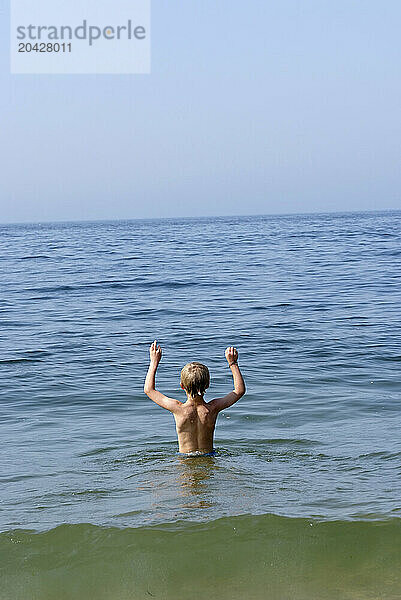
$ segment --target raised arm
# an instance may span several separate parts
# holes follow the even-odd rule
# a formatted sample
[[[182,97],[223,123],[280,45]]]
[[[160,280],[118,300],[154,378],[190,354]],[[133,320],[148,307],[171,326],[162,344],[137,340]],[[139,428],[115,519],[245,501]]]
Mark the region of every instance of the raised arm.
[[[243,378],[238,365],[238,352],[236,348],[232,347],[228,347],[225,352],[225,356],[227,360],[233,376],[234,390],[225,396],[224,397],[215,399],[210,402],[211,407],[218,411],[218,412],[231,406],[236,402],[244,395],[246,390]]]
[[[156,390],[155,385],[156,372],[162,356],[162,352],[161,347],[157,345],[157,341],[155,340],[150,347],[149,351],[150,355],[150,363],[146,377],[144,387],[144,393],[153,401],[160,406],[172,412],[181,406],[180,402],[174,399],[168,397]]]

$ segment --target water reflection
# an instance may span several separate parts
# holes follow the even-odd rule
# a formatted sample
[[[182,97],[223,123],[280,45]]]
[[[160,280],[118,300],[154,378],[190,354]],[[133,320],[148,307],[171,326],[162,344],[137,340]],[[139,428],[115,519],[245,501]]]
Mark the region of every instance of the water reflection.
[[[179,457],[178,472],[178,481],[181,487],[181,496],[184,501],[181,508],[210,508],[214,506],[210,481],[213,477],[217,468],[217,465],[214,457]]]

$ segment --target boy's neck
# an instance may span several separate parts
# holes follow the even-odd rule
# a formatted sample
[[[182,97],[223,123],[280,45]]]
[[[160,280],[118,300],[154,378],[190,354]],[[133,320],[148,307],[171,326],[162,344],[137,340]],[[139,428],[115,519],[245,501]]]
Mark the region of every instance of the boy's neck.
[[[194,396],[190,396],[187,392],[187,403],[192,404],[202,404],[204,403],[204,399],[203,396],[198,395]]]

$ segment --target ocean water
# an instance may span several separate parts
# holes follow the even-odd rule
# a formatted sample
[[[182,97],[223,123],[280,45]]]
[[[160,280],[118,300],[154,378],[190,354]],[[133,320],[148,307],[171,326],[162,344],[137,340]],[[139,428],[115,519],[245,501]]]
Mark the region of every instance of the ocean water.
[[[0,226],[0,600],[135,600],[145,598],[202,600],[211,596],[223,600],[395,600],[401,598],[401,349],[400,326],[401,288],[401,212],[22,225]],[[248,394],[219,417],[215,434],[216,458],[179,458],[172,416],[143,395],[149,344],[157,337],[165,351],[156,381],[161,390],[184,401],[178,377],[183,364],[196,359],[210,366],[211,384],[206,400],[230,391],[232,383],[223,353],[227,345],[237,345]]]

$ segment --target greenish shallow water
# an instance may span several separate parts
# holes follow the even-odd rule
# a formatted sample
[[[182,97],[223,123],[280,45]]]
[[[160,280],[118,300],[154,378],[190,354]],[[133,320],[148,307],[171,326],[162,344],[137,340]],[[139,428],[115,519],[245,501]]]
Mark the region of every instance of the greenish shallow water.
[[[164,526],[130,529],[105,528],[86,524],[76,525],[62,525],[45,533],[22,531],[0,535],[0,550],[3,573],[1,599],[36,600],[91,598],[102,600],[130,600],[155,597],[166,600],[192,598],[248,599],[295,600],[325,599],[364,600],[383,598],[399,600],[401,581],[401,521],[395,519],[384,522],[334,522],[318,523],[303,519],[294,519],[270,515],[256,516],[245,515],[199,524],[180,522]]]
[[[98,598],[108,600],[147,598],[254,598],[306,600],[401,599],[400,566],[401,415],[400,400],[401,212],[386,213],[6,226],[0,228],[0,600]],[[178,386],[179,370],[190,359],[208,364],[212,378],[207,400],[231,390],[230,375],[224,361],[224,347],[237,345],[248,391],[238,404],[219,416],[216,432],[217,457],[210,459],[179,458],[172,416],[150,402],[142,392],[150,342],[157,336],[165,351],[157,382],[163,391],[184,400]]]

